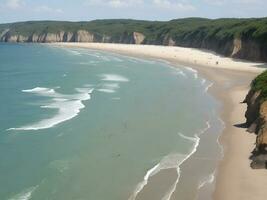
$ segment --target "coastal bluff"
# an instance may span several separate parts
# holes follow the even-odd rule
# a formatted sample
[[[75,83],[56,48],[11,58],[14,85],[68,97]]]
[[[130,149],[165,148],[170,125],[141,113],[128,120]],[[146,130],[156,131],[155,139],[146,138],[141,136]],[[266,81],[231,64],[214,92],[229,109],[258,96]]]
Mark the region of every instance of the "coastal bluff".
[[[247,105],[247,110],[245,114],[246,120],[246,124],[248,132],[257,134],[256,144],[255,148],[250,158],[252,160],[251,165],[252,168],[257,169],[267,168],[267,98],[266,100],[267,94],[267,72],[265,72],[256,77],[251,84],[251,88],[244,101]]]
[[[0,42],[10,42],[27,43],[25,42],[34,43],[43,43],[66,42],[93,42],[114,43],[137,44],[142,44],[145,38],[145,36],[141,33],[137,32],[133,32],[129,34],[125,33],[124,33],[120,36],[118,38],[114,38],[111,36],[105,34],[101,36],[97,34],[92,33],[85,30],[80,30],[73,32],[69,32],[61,31],[54,33],[46,32],[38,34],[34,33],[27,35],[15,34],[11,33],[9,29],[3,31],[0,35]]]
[[[116,20],[97,20],[86,22],[43,21],[37,21],[21,22],[5,24],[0,24],[0,42],[19,42],[42,43],[65,42],[86,42],[109,43],[132,44],[145,44],[156,45],[175,46],[195,48],[210,50],[225,56],[234,58],[265,62],[267,61],[267,18],[233,19],[216,19],[194,18],[187,18],[168,21],[151,21],[118,19]]]

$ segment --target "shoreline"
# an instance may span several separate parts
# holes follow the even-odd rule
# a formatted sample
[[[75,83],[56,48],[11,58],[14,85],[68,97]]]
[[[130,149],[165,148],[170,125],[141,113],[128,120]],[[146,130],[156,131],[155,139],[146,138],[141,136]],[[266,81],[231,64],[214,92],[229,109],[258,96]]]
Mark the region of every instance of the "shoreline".
[[[263,200],[267,194],[265,187],[267,183],[265,176],[267,174],[266,170],[251,170],[249,163],[249,156],[254,146],[256,135],[247,133],[245,129],[234,127],[234,125],[243,123],[245,119],[244,114],[246,109],[245,105],[239,104],[245,97],[249,89],[249,85],[253,78],[265,70],[258,66],[266,67],[266,64],[260,63],[254,63],[226,58],[210,52],[189,48],[173,47],[138,45],[103,44],[83,43],[57,43],[52,45],[63,47],[86,48],[97,50],[106,51],[136,57],[158,59],[169,62],[171,66],[184,65],[189,66],[198,71],[201,76],[213,83],[213,86],[208,89],[209,91],[222,105],[218,114],[223,121],[225,126],[219,139],[219,143],[223,146],[223,159],[218,164],[216,169],[215,186],[215,190],[213,193],[213,199],[220,200],[231,200],[248,199]]]

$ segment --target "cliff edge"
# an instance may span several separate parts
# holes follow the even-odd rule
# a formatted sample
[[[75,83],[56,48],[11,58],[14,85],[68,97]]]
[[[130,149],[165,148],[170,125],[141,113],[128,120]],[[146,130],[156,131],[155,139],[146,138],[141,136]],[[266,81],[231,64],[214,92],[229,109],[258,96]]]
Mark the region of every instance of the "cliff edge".
[[[252,159],[251,166],[254,169],[258,169],[267,168],[267,70],[261,74],[253,80],[251,84],[251,88],[244,101],[247,105],[247,110],[245,114],[246,120],[246,124],[248,132],[253,133],[257,135],[256,143],[254,151],[252,152],[251,161]]]
[[[179,19],[167,21],[151,21],[123,19],[105,20],[97,20],[86,22],[47,21],[33,21],[4,24],[0,24],[0,42],[37,42],[41,43],[60,42],[88,42],[111,43],[162,45],[187,47],[211,50],[219,54],[229,57],[249,60],[254,61],[262,61],[267,62],[267,18],[227,19],[186,18],[183,19]]]

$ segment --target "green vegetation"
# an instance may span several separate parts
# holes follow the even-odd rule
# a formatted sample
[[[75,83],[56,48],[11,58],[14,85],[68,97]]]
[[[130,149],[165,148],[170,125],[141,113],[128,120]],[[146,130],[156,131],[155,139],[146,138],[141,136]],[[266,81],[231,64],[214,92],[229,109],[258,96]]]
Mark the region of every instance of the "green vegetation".
[[[257,61],[267,61],[267,18],[231,19],[220,19],[190,18],[186,18],[184,19],[180,19],[168,21],[149,21],[122,19],[106,20],[97,20],[86,22],[47,21],[37,21],[21,22],[5,24],[0,24],[0,41],[8,41],[7,38],[13,35],[20,35],[29,38],[34,34],[37,35],[44,35],[48,33],[70,32],[74,33],[80,30],[85,30],[93,34],[94,34],[94,42],[102,42],[104,37],[109,38],[104,42],[123,43],[130,43],[134,42],[131,38],[133,32],[141,32],[145,37],[143,44],[162,44],[167,45],[171,41],[173,42],[178,46],[200,48],[209,49],[226,56],[231,56],[233,51],[233,43],[234,39],[239,39],[248,45],[241,45],[246,47],[235,57]],[[6,38],[1,38],[1,34],[6,30],[8,30],[8,34]]]
[[[252,82],[251,87],[253,91],[261,91],[261,96],[263,100],[266,100],[267,98],[267,71],[264,72],[256,77]]]
[[[213,20],[201,18],[187,18],[185,19],[172,20],[167,22],[152,21],[126,20],[121,19],[115,20],[96,20],[88,22],[75,22],[53,21],[34,21],[5,24],[0,24],[0,32],[6,29],[10,29],[11,34],[20,34],[26,36],[34,33],[38,34],[43,33],[55,33],[62,31],[74,32],[81,29],[89,31],[99,35],[106,34],[117,37],[123,33],[140,32],[146,36],[146,43],[155,43],[163,39],[162,36],[167,34],[175,40],[182,40],[194,37],[194,40],[203,39],[215,38],[218,40],[223,41],[229,38],[238,38],[251,39],[263,42],[267,45],[267,18],[249,19],[219,19]]]

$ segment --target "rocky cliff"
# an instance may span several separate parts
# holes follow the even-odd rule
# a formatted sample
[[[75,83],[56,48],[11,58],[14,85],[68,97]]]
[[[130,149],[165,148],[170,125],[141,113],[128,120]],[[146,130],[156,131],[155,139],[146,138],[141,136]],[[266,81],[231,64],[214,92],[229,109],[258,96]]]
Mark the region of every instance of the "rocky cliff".
[[[100,35],[102,34],[92,33],[85,30],[80,30],[73,32],[68,32],[60,31],[56,33],[42,33],[38,34],[34,33],[29,35],[24,35],[10,32],[9,30],[4,30],[0,35],[0,42],[26,42],[41,43],[64,42],[93,42],[114,43],[137,44],[153,44],[157,45],[178,46],[199,48],[208,49],[212,50],[226,56],[237,58],[252,60],[262,60],[262,58],[267,58],[267,52],[258,44],[252,41],[244,41],[239,38],[230,39],[223,42],[211,39],[204,39],[199,38],[191,39],[182,39],[178,38],[176,40],[167,34],[163,34],[156,39],[152,41],[146,41],[146,36],[142,33],[135,31],[131,33],[125,32],[120,35],[116,36],[106,34]]]
[[[255,169],[263,168],[267,168],[267,104],[265,87],[267,87],[267,80],[266,78],[267,72],[265,72],[255,79],[252,83],[252,87],[244,101],[247,105],[247,110],[245,115],[246,119],[246,124],[248,132],[253,133],[257,135],[256,143],[254,151],[252,152],[251,161],[251,167]],[[260,84],[260,87],[256,86]]]
[[[231,55],[231,56],[235,58],[251,60],[255,61],[264,60],[266,61],[267,59],[267,49],[265,45],[252,40],[248,40],[244,39],[242,40],[239,38],[233,40],[233,51]]]
[[[0,34],[0,41],[3,42],[24,42],[41,43],[64,42],[94,42],[119,43],[138,44],[142,44],[145,38],[144,34],[138,32],[126,33],[123,34],[118,37],[115,37],[104,34],[103,35],[97,34],[92,33],[85,30],[79,30],[75,32],[68,32],[60,31],[56,33],[42,33],[38,34],[34,33],[29,35],[24,35],[11,33],[9,30],[6,30]]]
[[[154,21],[132,20],[121,19],[115,20],[97,20],[86,22],[46,21],[34,21],[5,24],[0,24],[0,42],[38,42],[42,43],[59,42],[96,42],[113,43],[136,44],[146,44],[190,47],[211,50],[219,54],[230,57],[250,60],[255,61],[267,61],[267,18],[235,19],[217,19],[193,18],[180,19],[162,22]]]

